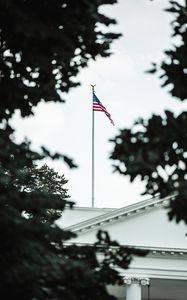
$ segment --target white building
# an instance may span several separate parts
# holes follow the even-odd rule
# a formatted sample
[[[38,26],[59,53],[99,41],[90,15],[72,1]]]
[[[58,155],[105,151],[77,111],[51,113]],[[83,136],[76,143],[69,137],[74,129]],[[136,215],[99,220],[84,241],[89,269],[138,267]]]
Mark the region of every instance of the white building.
[[[66,227],[77,233],[78,236],[76,240],[71,241],[82,244],[93,243],[96,239],[96,232],[100,229],[109,231],[111,239],[116,240],[122,245],[134,246],[143,249],[149,250],[149,254],[145,257],[135,257],[128,270],[121,271],[121,275],[124,279],[124,286],[108,286],[110,293],[115,295],[119,300],[143,300],[147,299],[156,300],[187,300],[187,228],[181,221],[178,225],[174,221],[169,222],[166,208],[170,197],[163,199],[151,199],[118,209],[75,208],[74,210],[67,210],[63,216],[59,223],[63,228]]]

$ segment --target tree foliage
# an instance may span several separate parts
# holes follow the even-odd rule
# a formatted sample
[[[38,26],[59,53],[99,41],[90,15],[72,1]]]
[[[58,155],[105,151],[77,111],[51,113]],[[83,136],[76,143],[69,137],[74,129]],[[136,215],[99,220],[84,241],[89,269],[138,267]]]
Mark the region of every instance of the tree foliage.
[[[45,165],[39,168],[34,165],[29,168],[25,167],[14,174],[15,178],[11,177],[12,187],[8,179],[6,189],[11,191],[4,203],[1,196],[1,213],[0,228],[1,238],[0,259],[1,269],[0,280],[1,278],[0,287],[1,295],[8,300],[14,297],[21,299],[96,299],[113,299],[115,298],[107,293],[106,284],[122,284],[122,280],[114,267],[127,268],[132,259],[132,253],[141,256],[147,254],[143,251],[140,251],[121,246],[115,241],[111,241],[107,232],[99,231],[97,235],[98,241],[92,246],[78,246],[74,244],[66,244],[65,242],[76,235],[66,230],[62,230],[55,224],[67,204],[72,207],[73,203],[66,200],[68,199],[67,190],[63,187],[67,182],[63,176],[59,175],[52,169]],[[10,173],[6,171],[6,177],[9,178]],[[100,259],[97,258],[99,253]]]
[[[170,219],[175,218],[177,222],[184,220],[187,224],[187,143],[187,112],[185,111],[176,116],[172,111],[165,111],[165,116],[163,117],[154,114],[150,119],[146,120],[140,119],[135,122],[131,129],[121,129],[119,135],[112,140],[115,145],[111,158],[116,161],[114,169],[124,175],[129,175],[132,182],[138,175],[146,184],[145,194],[154,195],[159,194],[163,196],[175,194],[175,201],[171,201],[169,215]],[[181,5],[174,1],[170,1],[170,7],[166,10],[174,14],[175,18],[172,23],[173,29],[173,35],[180,38],[180,45],[175,46],[170,50],[166,51],[166,58],[159,66],[154,63],[150,73],[161,72],[160,78],[163,82],[162,86],[169,86],[171,95],[182,101],[187,100],[187,7]]]
[[[73,204],[68,201],[66,190],[63,190],[64,178],[56,181],[59,177],[46,167],[42,169],[33,169],[33,164],[47,156],[53,159],[62,158],[68,163],[70,167],[75,167],[74,162],[67,156],[57,153],[53,154],[43,146],[39,154],[31,150],[30,142],[25,141],[17,145],[14,140],[14,131],[8,122],[17,109],[23,117],[33,114],[33,108],[41,101],[55,101],[63,102],[64,95],[69,89],[78,85],[75,78],[81,68],[85,67],[90,59],[94,59],[99,55],[105,57],[110,55],[110,45],[113,40],[119,37],[119,34],[99,30],[99,24],[107,26],[116,22],[99,12],[100,6],[106,4],[114,4],[116,0],[77,1],[67,0],[0,0],[0,92],[1,96],[0,115],[0,243],[0,294],[3,299],[37,300],[62,299],[71,300],[114,299],[107,291],[106,284],[120,282],[120,277],[112,267],[116,264],[127,269],[133,253],[141,255],[143,253],[125,247],[120,248],[116,242],[110,240],[107,233],[98,233],[98,242],[94,246],[81,247],[65,244],[74,234],[68,231],[60,229],[55,222],[59,214],[53,214],[53,218],[48,218],[50,211],[56,212],[63,211],[65,207]],[[97,255],[98,251],[102,253],[102,260],[98,261]]]
[[[24,167],[23,169],[17,170],[15,174],[15,178],[12,178],[12,183],[19,191],[29,193],[41,193],[45,194],[52,199],[55,199],[55,195],[64,202],[64,208],[67,201],[69,197],[67,193],[67,189],[63,186],[67,183],[67,181],[64,176],[65,175],[60,175],[51,168],[46,165],[40,166],[42,167],[37,167],[37,165],[33,165],[30,167]],[[53,222],[62,216],[62,210],[53,209],[49,209],[45,216],[44,221]],[[71,208],[73,206],[74,202],[68,202]],[[28,215],[31,216],[32,214]]]
[[[67,189],[64,188],[64,186],[67,182],[67,181],[64,176],[65,175],[59,175],[56,171],[45,164],[43,166],[39,167],[35,164],[30,167],[24,167],[23,169],[17,170],[15,179],[13,179],[13,183],[19,191],[31,192],[35,191],[48,193],[52,195],[59,195],[64,199],[68,197],[67,194]]]
[[[13,1],[0,0],[0,23],[1,33],[0,38],[1,48],[0,52],[1,58],[0,64],[1,74],[0,90],[2,99],[3,97],[7,101],[0,106],[0,119],[10,117],[17,107],[23,116],[31,115],[33,106],[37,105],[42,98],[45,101],[63,101],[61,92],[68,92],[70,88],[78,85],[75,78],[81,68],[85,67],[90,59],[95,59],[97,55],[105,57],[110,54],[109,48],[112,41],[119,36],[119,34],[108,32],[102,32],[98,27],[98,23],[107,26],[115,23],[115,20],[109,18],[99,13],[99,7],[104,4],[112,4],[116,2],[115,0],[98,0],[91,4],[87,1],[76,1],[70,0],[66,1],[54,0],[52,6],[51,1],[22,0]]]

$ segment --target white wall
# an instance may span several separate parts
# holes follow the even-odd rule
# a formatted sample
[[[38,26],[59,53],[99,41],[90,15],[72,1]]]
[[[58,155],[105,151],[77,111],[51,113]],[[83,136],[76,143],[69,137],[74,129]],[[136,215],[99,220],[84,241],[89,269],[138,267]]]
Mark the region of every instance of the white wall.
[[[93,229],[89,229],[89,231],[81,232],[78,237],[77,241],[81,243],[93,243],[95,239],[96,232],[100,229],[106,230],[110,233],[111,238],[117,240],[120,244],[125,245],[144,246],[157,247],[182,248],[187,249],[187,239],[185,235],[187,231],[187,227],[182,223],[176,224],[173,220],[171,223],[168,219],[166,210],[162,208],[153,208],[148,210],[145,210],[141,213],[137,213],[133,215],[128,217],[124,217],[118,220],[114,220],[113,222],[107,223]]]

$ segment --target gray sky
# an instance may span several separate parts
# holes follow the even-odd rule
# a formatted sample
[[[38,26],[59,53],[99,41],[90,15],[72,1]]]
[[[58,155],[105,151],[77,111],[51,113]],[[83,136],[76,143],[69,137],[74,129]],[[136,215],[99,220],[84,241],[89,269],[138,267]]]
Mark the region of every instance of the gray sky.
[[[101,11],[118,20],[118,25],[110,29],[123,33],[123,37],[114,43],[112,49],[113,55],[105,59],[98,58],[97,62],[90,62],[89,67],[81,71],[78,78],[81,82],[81,86],[73,90],[65,96],[67,100],[66,104],[42,103],[35,109],[35,116],[22,120],[17,113],[13,119],[12,123],[17,130],[16,137],[18,141],[26,137],[32,141],[34,149],[38,149],[39,145],[44,145],[54,152],[56,151],[64,153],[74,158],[79,168],[71,171],[62,161],[51,162],[47,160],[47,164],[62,174],[69,180],[67,187],[72,199],[80,206],[91,206],[91,128],[92,106],[92,94],[90,84],[96,84],[95,92],[102,103],[111,114],[116,125],[114,128],[103,113],[95,113],[95,207],[121,207],[149,197],[140,197],[145,185],[137,180],[131,184],[128,179],[112,172],[112,161],[108,159],[113,145],[107,141],[118,134],[120,128],[130,127],[138,117],[150,117],[152,113],[162,114],[165,109],[169,109],[178,112],[184,109],[185,104],[171,98],[166,89],[160,87],[161,82],[156,77],[143,73],[150,68],[151,62],[159,62],[163,57],[163,51],[171,46],[170,36],[171,32],[170,24],[171,16],[162,9],[167,6],[168,1],[158,0],[153,1],[143,0],[121,0],[116,6],[104,6]]]

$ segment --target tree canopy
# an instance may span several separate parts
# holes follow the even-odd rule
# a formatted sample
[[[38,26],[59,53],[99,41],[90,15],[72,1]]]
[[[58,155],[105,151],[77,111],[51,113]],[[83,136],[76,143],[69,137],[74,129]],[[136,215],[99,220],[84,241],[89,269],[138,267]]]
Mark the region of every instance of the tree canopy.
[[[118,266],[125,269],[127,268],[132,258],[132,254],[141,256],[146,254],[145,252],[120,246],[116,241],[111,241],[107,233],[103,231],[99,231],[97,235],[98,241],[92,246],[77,246],[76,244],[64,243],[76,235],[69,231],[60,229],[55,223],[61,215],[66,205],[70,205],[72,208],[73,203],[66,200],[68,199],[67,190],[63,187],[67,182],[64,177],[45,165],[39,168],[35,164],[32,167],[20,169],[12,177],[10,173],[6,171],[5,174],[6,178],[11,178],[12,186],[8,179],[6,187],[11,192],[4,201],[1,193],[1,211],[0,228],[1,238],[0,261],[1,266],[0,285],[1,295],[7,299],[14,297],[21,299],[96,299],[115,299],[107,292],[106,285],[117,283],[122,284],[122,280],[114,267]],[[101,256],[98,260],[98,252]]]
[[[68,198],[67,193],[67,189],[64,188],[64,185],[68,182],[65,179],[64,175],[60,175],[55,171],[47,165],[45,163],[43,166],[39,167],[34,164],[30,167],[24,167],[23,169],[17,170],[16,176],[14,180],[13,178],[13,183],[19,191],[23,191],[30,192],[37,191],[44,192],[48,193],[52,195],[60,195],[63,199]]]
[[[101,31],[98,27],[98,23],[107,26],[111,24],[115,24],[115,20],[112,19],[99,13],[99,6],[106,4],[114,4],[116,0],[98,0],[93,3],[89,3],[89,1],[58,0],[50,1],[22,0],[13,1],[0,0],[0,27],[1,31],[0,38],[1,48],[0,52],[1,58],[0,64],[1,74],[0,89],[2,98],[7,100],[1,102],[0,113],[0,119],[8,119],[16,109],[20,110],[22,116],[31,115],[33,106],[37,105],[42,100],[63,102],[62,93],[70,91],[69,89],[78,85],[75,78],[81,68],[85,67],[90,59],[94,59],[99,55],[105,57],[110,55],[110,45],[112,41],[120,36],[119,34]]]
[[[101,5],[114,4],[116,0],[98,0],[94,1],[84,0],[77,1],[53,0],[0,0],[0,92],[1,96],[0,115],[0,246],[0,291],[1,297],[8,300],[15,298],[22,300],[46,300],[59,299],[74,300],[78,299],[85,300],[100,299],[104,300],[113,299],[106,289],[106,284],[120,282],[120,277],[113,268],[114,264],[127,269],[133,254],[143,255],[142,252],[124,247],[120,248],[116,241],[111,241],[107,233],[103,232],[98,232],[98,241],[94,246],[80,247],[73,245],[66,245],[66,241],[75,235],[68,231],[62,230],[55,224],[58,214],[48,220],[48,211],[59,212],[72,203],[68,201],[67,192],[63,190],[64,178],[61,178],[61,193],[57,181],[55,186],[56,192],[47,184],[54,183],[51,176],[53,172],[47,168],[33,170],[33,164],[47,156],[53,159],[62,158],[72,167],[76,166],[68,156],[57,153],[53,154],[42,146],[40,153],[31,150],[30,142],[26,141],[18,144],[14,141],[14,131],[8,123],[15,110],[19,110],[22,117],[33,115],[33,108],[41,101],[64,101],[64,95],[69,89],[78,85],[75,78],[81,68],[85,67],[90,59],[95,59],[99,55],[105,57],[110,55],[110,43],[120,35],[99,29],[99,24],[108,26],[116,21],[98,12]],[[98,261],[97,255],[98,251],[102,253],[102,260]],[[44,183],[43,188],[37,184],[39,180]]]
[[[55,199],[55,195],[57,197],[66,203],[64,200],[68,200],[69,196],[67,193],[67,188],[64,187],[68,181],[65,179],[64,175],[60,175],[51,168],[45,164],[40,167],[34,164],[30,167],[25,167],[19,170],[15,174],[15,178],[12,178],[12,182],[16,189],[22,192],[31,193],[40,193],[45,194],[52,199]],[[49,209],[46,213],[45,217],[43,220],[51,223],[55,221],[62,216],[62,210],[53,209]],[[74,202],[68,202],[71,208],[73,206]],[[33,215],[30,212],[29,216]]]
[[[115,161],[114,166],[114,170],[124,175],[129,175],[132,182],[138,175],[146,184],[145,194],[154,196],[158,194],[162,196],[175,195],[175,201],[171,201],[169,215],[170,219],[175,218],[178,223],[181,219],[187,223],[187,135],[187,112],[185,111],[177,115],[173,112],[167,110],[164,117],[154,114],[149,120],[140,119],[135,122],[131,129],[121,129],[119,134],[111,141],[114,143],[114,149],[111,155],[111,159]],[[154,63],[149,73],[158,73],[162,81],[162,86],[169,86],[171,94],[175,100],[183,101],[187,99],[187,5],[181,5],[175,1],[170,1],[170,7],[166,10],[174,15],[174,19],[172,23],[173,31],[173,36],[179,38],[180,42],[170,50],[165,51],[166,58],[159,66]]]

